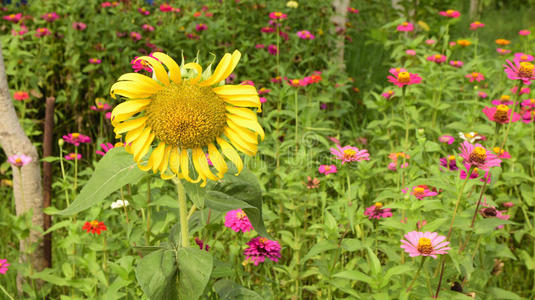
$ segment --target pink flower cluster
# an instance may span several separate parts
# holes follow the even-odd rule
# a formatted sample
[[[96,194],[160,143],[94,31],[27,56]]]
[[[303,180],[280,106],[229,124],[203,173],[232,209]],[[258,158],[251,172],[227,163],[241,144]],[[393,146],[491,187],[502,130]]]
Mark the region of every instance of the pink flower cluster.
[[[369,160],[369,154],[366,149],[360,150],[356,147],[348,146],[350,145],[342,147],[340,145],[336,145],[336,147],[330,148],[331,154],[335,155],[335,159],[342,160],[342,165],[347,162],[352,162],[365,160]]]
[[[373,205],[365,209],[364,215],[367,216],[370,220],[375,219],[379,220],[377,219],[392,217],[392,213],[390,208],[383,208],[383,204],[379,202],[378,202]]]
[[[281,248],[280,244],[276,241],[269,240],[263,237],[256,237],[246,243],[249,247],[244,250],[244,254],[247,260],[251,260],[256,267],[260,263],[264,262],[267,257],[272,261],[277,262],[281,256]]]
[[[303,30],[298,32],[297,31],[297,36],[302,39],[308,40],[312,40],[315,39],[315,36],[307,30]]]
[[[68,135],[64,135],[63,138],[65,142],[78,146],[81,144],[79,143],[91,143],[91,138],[82,134],[78,133],[69,133]]]
[[[232,210],[228,212],[227,213],[225,217],[225,225],[226,227],[231,229],[236,232],[246,232],[250,231],[254,229],[245,213],[242,209],[237,209],[239,210]]]

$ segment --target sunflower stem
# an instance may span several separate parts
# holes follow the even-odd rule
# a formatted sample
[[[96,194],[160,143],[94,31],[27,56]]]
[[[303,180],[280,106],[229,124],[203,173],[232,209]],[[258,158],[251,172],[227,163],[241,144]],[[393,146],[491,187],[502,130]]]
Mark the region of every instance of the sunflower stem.
[[[182,247],[186,248],[189,247],[189,231],[188,226],[187,207],[186,196],[184,187],[178,177],[175,181],[177,187],[179,206],[180,219],[181,237],[181,241]]]

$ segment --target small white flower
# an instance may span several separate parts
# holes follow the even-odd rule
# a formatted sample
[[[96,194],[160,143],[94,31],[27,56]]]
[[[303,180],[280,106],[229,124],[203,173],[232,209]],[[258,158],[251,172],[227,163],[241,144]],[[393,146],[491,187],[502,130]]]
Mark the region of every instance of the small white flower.
[[[286,4],[287,7],[290,8],[297,8],[298,6],[298,2],[296,1],[288,1]]]
[[[471,132],[467,133],[459,132],[459,137],[462,139],[471,143],[476,142],[474,141],[479,140],[483,138],[476,132]]]
[[[123,206],[125,207],[129,205],[129,202],[126,200],[118,200],[114,202],[111,205],[111,209],[122,208]]]

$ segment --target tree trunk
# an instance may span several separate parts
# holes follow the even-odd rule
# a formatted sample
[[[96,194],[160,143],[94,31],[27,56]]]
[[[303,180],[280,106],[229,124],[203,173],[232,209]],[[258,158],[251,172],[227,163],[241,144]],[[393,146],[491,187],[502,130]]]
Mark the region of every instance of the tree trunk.
[[[0,44],[0,145],[8,157],[17,154],[24,154],[31,157],[33,161],[19,169],[13,166],[13,180],[14,196],[17,216],[25,212],[33,209],[33,215],[32,220],[33,226],[43,228],[43,213],[42,202],[43,198],[41,184],[40,164],[38,154],[36,149],[26,135],[20,123],[15,111],[9,91],[6,76],[3,57]],[[31,244],[37,244],[35,251],[29,255],[21,255],[20,259],[22,263],[30,261],[34,271],[41,271],[45,266],[45,261],[43,253],[42,235],[37,231],[31,230],[28,238],[20,241],[20,252],[24,253],[29,249]],[[20,178],[20,172],[22,172],[22,185]]]
[[[469,16],[470,20],[474,20],[478,14],[478,0],[472,0],[470,1],[470,5]]]
[[[333,0],[332,5],[334,9],[334,14],[331,18],[331,21],[335,23],[335,31],[337,31],[332,34],[336,34],[338,31],[345,33],[337,38],[336,45],[336,54],[337,52],[335,63],[343,70],[345,70],[344,52],[345,42],[345,34],[347,18],[347,10],[349,6],[349,0]]]

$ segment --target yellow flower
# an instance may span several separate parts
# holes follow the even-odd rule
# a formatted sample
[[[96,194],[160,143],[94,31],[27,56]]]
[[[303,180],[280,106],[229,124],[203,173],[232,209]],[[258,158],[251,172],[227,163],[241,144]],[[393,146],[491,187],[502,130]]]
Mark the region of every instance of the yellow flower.
[[[298,6],[298,2],[296,1],[288,1],[286,4],[287,7],[290,8],[297,8]]]
[[[135,59],[150,66],[153,71],[153,78],[137,73],[129,73],[122,75],[112,87],[110,93],[114,99],[118,94],[128,99],[114,108],[111,118],[115,133],[119,135],[126,133],[124,140],[126,151],[132,154],[140,169],[147,171],[159,172],[163,179],[169,179],[175,176],[196,183],[202,180],[201,186],[206,186],[206,179],[215,180],[221,179],[228,169],[224,156],[235,165],[239,174],[243,167],[243,163],[236,149],[251,157],[257,153],[258,136],[264,139],[264,132],[257,119],[256,113],[246,107],[255,107],[261,112],[261,104],[255,87],[248,85],[217,85],[228,77],[233,71],[242,55],[237,50],[232,54],[225,54],[210,77],[201,81],[202,67],[196,63],[188,63],[180,67],[172,58],[165,54],[157,52],[151,57],[145,56]],[[198,176],[195,180],[190,172],[190,162]],[[181,73],[192,74],[189,79],[182,78]]]

